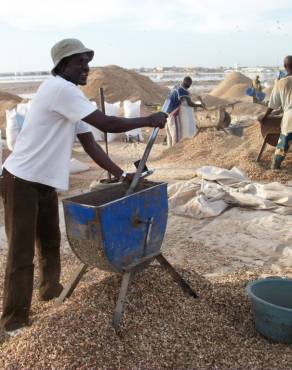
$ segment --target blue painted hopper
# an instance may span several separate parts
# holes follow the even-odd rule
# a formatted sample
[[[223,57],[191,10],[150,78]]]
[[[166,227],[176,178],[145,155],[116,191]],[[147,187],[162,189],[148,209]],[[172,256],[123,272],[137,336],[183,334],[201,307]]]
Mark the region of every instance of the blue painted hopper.
[[[166,228],[168,212],[167,189],[167,184],[143,181],[132,195],[125,196],[128,185],[123,183],[111,184],[100,184],[94,191],[63,200],[67,236],[72,249],[76,255],[85,265],[97,267],[103,270],[121,272],[133,265],[137,264],[144,259],[153,255],[159,254]]]

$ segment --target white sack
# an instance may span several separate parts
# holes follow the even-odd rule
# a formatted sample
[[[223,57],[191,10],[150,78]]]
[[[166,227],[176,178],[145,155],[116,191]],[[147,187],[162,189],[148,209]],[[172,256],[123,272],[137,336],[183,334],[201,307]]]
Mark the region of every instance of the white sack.
[[[7,145],[8,149],[12,151],[14,147],[17,137],[22,128],[25,118],[26,115],[31,105],[31,101],[27,102],[29,103],[21,103],[17,104],[16,108],[15,108],[11,110],[6,110],[6,131]]]
[[[120,105],[120,101],[114,103],[113,104],[105,102],[105,114],[109,116],[117,116],[119,115]],[[109,133],[108,132],[107,137],[108,142],[111,142],[116,140],[120,137],[120,133]]]
[[[70,165],[69,170],[71,174],[75,173],[82,172],[89,170],[90,167],[86,164],[81,162],[74,158],[73,157],[70,161]]]
[[[91,126],[91,130],[94,137],[95,141],[104,141],[104,133],[100,130],[96,128],[93,126]],[[97,107],[97,105],[95,101],[91,101],[92,104],[96,107]]]
[[[177,126],[179,123],[179,119],[178,115],[176,115],[170,114],[167,119],[166,126],[165,125],[167,137],[167,146],[170,147],[174,146],[179,140],[178,141],[177,132],[178,134]]]
[[[17,104],[16,111],[20,116],[25,117],[31,105],[31,101],[27,102],[29,103],[21,103]]]
[[[181,140],[185,138],[189,138],[194,136],[196,134],[197,130],[194,117],[193,108],[189,106],[183,102],[179,107],[170,114],[167,120],[166,127],[167,139],[167,143],[168,147],[172,147]]]
[[[140,117],[141,115],[141,100],[135,101],[137,102],[132,102],[128,100],[123,101],[124,113],[124,117],[127,118],[133,118]],[[141,141],[143,140],[143,137],[141,128],[136,128],[138,129],[134,129],[127,132],[126,133],[127,138],[128,138],[132,137],[137,138]]]
[[[18,114],[17,115],[16,109],[11,109],[13,110],[6,110],[6,137],[7,145],[8,149],[12,151],[13,149],[18,135],[21,130],[24,119],[23,117]]]
[[[114,103],[113,104],[105,102],[105,114],[111,116],[118,116],[120,108],[120,101]],[[91,130],[96,141],[104,141],[105,137],[104,132],[92,126],[91,125]],[[120,137],[120,133],[108,133],[107,136],[108,142],[110,142],[116,140]],[[97,105],[95,101],[91,101],[94,106],[97,107]]]
[[[179,112],[179,116],[181,124],[181,139],[186,138],[192,137],[196,134],[197,130],[194,117],[194,108],[186,104],[188,103],[182,103],[180,106]]]

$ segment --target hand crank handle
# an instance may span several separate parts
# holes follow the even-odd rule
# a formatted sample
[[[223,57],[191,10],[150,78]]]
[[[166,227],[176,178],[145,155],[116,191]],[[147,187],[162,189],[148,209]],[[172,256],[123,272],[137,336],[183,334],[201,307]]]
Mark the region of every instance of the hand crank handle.
[[[159,131],[159,127],[155,127],[152,131],[151,135],[150,136],[146,147],[142,158],[139,163],[137,170],[131,183],[125,195],[129,195],[133,193],[140,179],[140,178],[145,166],[151,150]]]

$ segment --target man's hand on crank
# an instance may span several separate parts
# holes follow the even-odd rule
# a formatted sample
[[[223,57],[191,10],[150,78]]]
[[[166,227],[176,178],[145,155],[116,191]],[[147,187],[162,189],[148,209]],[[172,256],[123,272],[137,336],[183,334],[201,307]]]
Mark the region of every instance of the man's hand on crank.
[[[125,182],[131,183],[134,177],[135,173],[127,173],[127,175],[125,179]]]
[[[149,116],[150,121],[149,124],[150,127],[155,127],[164,128],[167,120],[168,115],[166,113],[162,112],[157,112],[159,113],[155,113]]]
[[[259,124],[263,124],[263,120],[265,117],[265,113],[261,113],[257,118],[257,120],[261,123]]]
[[[135,173],[131,173],[123,172],[122,176],[117,180],[124,183],[131,183],[134,177]]]
[[[259,115],[257,118],[261,125],[263,125],[265,120],[266,120],[266,119],[273,111],[273,109],[272,108],[268,108],[266,112]]]
[[[207,109],[206,105],[203,101],[201,97],[199,95],[198,100],[200,101],[201,105],[201,106],[203,109]]]

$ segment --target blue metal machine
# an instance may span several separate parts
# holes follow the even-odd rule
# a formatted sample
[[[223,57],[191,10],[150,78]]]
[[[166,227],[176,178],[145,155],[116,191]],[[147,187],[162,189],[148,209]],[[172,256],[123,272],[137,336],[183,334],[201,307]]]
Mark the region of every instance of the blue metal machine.
[[[87,193],[63,200],[67,236],[72,249],[78,258],[82,261],[82,265],[77,269],[72,278],[61,294],[56,303],[57,306],[70,296],[87,269],[91,267],[97,267],[103,270],[121,273],[123,277],[118,300],[113,317],[113,326],[117,330],[120,321],[130,279],[137,272],[145,268],[155,259],[167,270],[184,290],[193,297],[197,297],[191,288],[174,269],[161,253],[161,247],[166,229],[168,213],[167,184],[140,180],[147,159],[159,129],[154,129],[146,147],[144,154],[140,162],[136,173],[130,185],[125,183],[107,184],[100,184],[95,191]]]
[[[100,185],[95,191],[63,200],[67,236],[72,249],[79,259],[85,264],[109,271],[122,272],[151,255],[158,254],[160,250],[166,228],[168,212],[167,189],[167,183],[144,182],[136,192],[128,196],[124,195],[127,189],[127,185],[122,183],[107,185]]]

